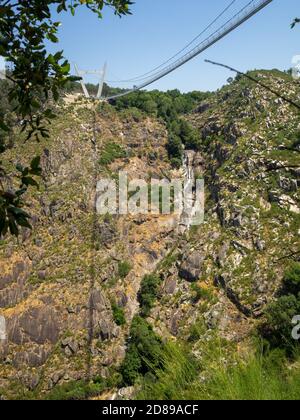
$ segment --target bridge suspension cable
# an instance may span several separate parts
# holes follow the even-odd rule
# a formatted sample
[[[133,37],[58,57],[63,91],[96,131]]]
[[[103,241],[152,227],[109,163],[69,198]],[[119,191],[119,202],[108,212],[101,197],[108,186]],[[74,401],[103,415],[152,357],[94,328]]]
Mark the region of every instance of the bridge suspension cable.
[[[203,35],[222,17],[237,1],[238,0],[231,0],[229,4],[226,8],[222,10],[214,20],[207,26],[191,41],[183,48],[170,58],[161,64],[150,71],[139,76],[131,79],[126,80],[108,81],[106,82],[111,83],[124,83],[135,82],[139,81],[144,80],[150,76],[150,75],[158,70],[173,60],[185,51],[192,45]]]
[[[252,0],[229,20],[198,45],[173,63],[151,76],[144,82],[137,86],[135,86],[131,89],[125,92],[102,99],[111,100],[116,99],[140,90],[148,86],[166,76],[185,64],[203,52],[229,34],[271,3],[274,0]]]

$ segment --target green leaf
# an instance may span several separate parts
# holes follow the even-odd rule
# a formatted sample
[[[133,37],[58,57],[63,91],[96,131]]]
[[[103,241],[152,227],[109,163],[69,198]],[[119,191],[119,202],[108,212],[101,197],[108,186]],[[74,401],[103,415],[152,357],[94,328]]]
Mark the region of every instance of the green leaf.
[[[36,100],[32,100],[31,103],[31,107],[35,109],[36,109],[36,110],[41,108],[41,104]]]
[[[52,42],[54,43],[58,43],[59,41],[59,40],[53,33],[49,33],[51,34],[48,34],[47,38]]]
[[[61,70],[62,74],[66,75],[67,73],[68,75],[71,69],[71,67],[69,63],[65,63],[61,68]]]
[[[63,11],[67,11],[65,4],[60,4],[57,8],[57,13],[61,13]]]
[[[30,229],[32,229],[32,227],[28,220],[25,218],[21,218],[23,217],[17,219],[17,224],[23,227]]]
[[[81,81],[82,79],[82,77],[73,76],[69,76],[68,79],[68,81],[72,82]]]
[[[56,64],[57,66],[57,62],[56,60],[52,54],[49,54],[48,58],[47,56],[47,61],[51,64],[55,66]]]
[[[19,230],[15,221],[16,220],[10,219],[8,225],[9,223],[9,229],[12,235],[17,236],[19,235]]]
[[[10,206],[8,209],[9,212],[15,214],[17,217],[30,218],[30,215],[20,208],[18,207]]]

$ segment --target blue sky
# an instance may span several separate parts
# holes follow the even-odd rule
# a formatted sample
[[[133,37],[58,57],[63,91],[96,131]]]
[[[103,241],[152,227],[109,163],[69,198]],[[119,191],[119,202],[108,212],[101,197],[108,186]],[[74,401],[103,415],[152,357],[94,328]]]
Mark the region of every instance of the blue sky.
[[[120,19],[107,10],[104,14],[104,19],[100,20],[94,15],[82,7],[73,18],[70,14],[60,14],[59,19],[62,23],[60,30],[60,44],[50,50],[62,49],[71,63],[76,62],[82,69],[93,69],[100,68],[104,62],[108,61],[108,80],[120,80],[133,78],[155,68],[182,48],[192,39],[229,4],[231,0],[137,0],[132,7],[133,15]],[[253,18],[210,49],[170,75],[150,86],[149,89],[159,89],[164,90],[177,88],[182,91],[201,90],[214,90],[222,86],[233,73],[204,63],[206,58],[225,63],[242,70],[258,68],[270,69],[274,68],[285,69],[291,67],[292,56],[300,54],[300,27],[290,30],[290,24],[293,18],[300,15],[299,0],[275,0],[270,5]],[[245,5],[249,0],[236,0],[237,7],[233,7],[229,13],[220,20],[220,25],[241,6]],[[132,84],[118,84],[122,87],[130,87]],[[91,76],[88,81],[97,82]]]

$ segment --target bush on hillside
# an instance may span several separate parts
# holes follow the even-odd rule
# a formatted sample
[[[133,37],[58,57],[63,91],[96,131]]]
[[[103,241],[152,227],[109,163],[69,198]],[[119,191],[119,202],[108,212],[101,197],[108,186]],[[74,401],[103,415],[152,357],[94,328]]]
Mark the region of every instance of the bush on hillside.
[[[291,294],[297,297],[300,292],[300,264],[298,263],[294,263],[286,272],[283,281],[283,285],[282,294],[285,295]]]
[[[124,309],[120,307],[114,302],[112,304],[112,310],[115,323],[119,326],[122,326],[126,324],[126,319],[124,311]]]
[[[132,322],[130,333],[130,337],[127,346],[127,353],[119,371],[122,375],[124,385],[129,386],[133,385],[136,381],[138,377],[152,371],[154,369],[158,368],[159,364],[159,355],[162,345],[160,338],[155,334],[152,327],[143,318],[136,316]]]
[[[288,295],[286,296],[282,296],[276,301],[268,306],[265,315],[265,321],[262,327],[262,337],[267,340],[272,349],[279,348],[284,349],[289,356],[293,356],[300,344],[292,337],[292,320],[295,316],[300,314],[300,301],[294,295]]]
[[[167,400],[171,401],[178,400],[300,400],[300,382],[299,367],[287,372],[285,366],[285,360],[280,352],[274,351],[264,357],[259,354],[250,355],[245,362],[240,356],[236,357],[234,363],[228,363],[226,354],[217,345],[215,350],[209,350],[207,355],[203,355],[205,359],[202,369],[186,350],[175,344],[169,343],[161,353],[161,366],[154,371],[155,381],[144,378],[141,391],[136,399],[145,400]]]
[[[283,285],[280,291],[280,295],[277,300],[270,304],[267,308],[265,314],[265,320],[261,328],[261,333],[263,337],[269,344],[273,348],[279,348],[285,350],[289,356],[293,356],[299,349],[299,342],[292,337],[292,320],[296,315],[300,315],[300,264],[295,262],[286,272],[283,281]]]
[[[160,278],[155,275],[146,275],[142,280],[140,290],[138,296],[138,300],[140,304],[141,308],[141,315],[145,317],[149,316],[152,307],[158,295],[159,286],[160,282]]]
[[[137,109],[146,114],[152,116],[162,119],[166,123],[168,130],[169,138],[167,147],[172,166],[176,167],[180,167],[182,163],[183,145],[188,149],[199,150],[200,146],[200,137],[198,132],[194,129],[190,123],[180,118],[179,116],[191,112],[200,102],[209,97],[210,93],[197,92],[193,92],[185,94],[181,94],[179,90],[174,90],[166,92],[161,92],[156,90],[151,92],[140,91],[118,99],[112,102],[119,111],[123,110]]]
[[[127,261],[121,261],[123,262],[119,262],[118,267],[118,273],[120,278],[125,279],[128,275],[132,269],[132,265]]]
[[[126,153],[120,145],[112,141],[105,145],[104,149],[101,154],[101,156],[99,160],[99,164],[102,166],[106,166],[112,163],[117,159],[123,158],[126,157]]]

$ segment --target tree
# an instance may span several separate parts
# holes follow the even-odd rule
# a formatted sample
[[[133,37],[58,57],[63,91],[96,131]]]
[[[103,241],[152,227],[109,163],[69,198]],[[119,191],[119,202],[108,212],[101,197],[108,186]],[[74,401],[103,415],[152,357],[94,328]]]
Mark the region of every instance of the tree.
[[[289,294],[293,295],[297,297],[300,293],[300,264],[298,263],[293,263],[290,268],[286,270],[285,275],[283,281],[283,285],[281,293],[283,295],[289,295]]]
[[[46,40],[54,43],[58,42],[57,34],[60,23],[53,20],[53,12],[55,7],[58,14],[69,11],[73,16],[79,6],[87,7],[101,19],[103,8],[107,6],[112,8],[117,16],[125,15],[130,13],[129,7],[133,3],[129,0],[24,0],[20,1],[0,0],[0,53],[10,64],[11,71],[7,74],[7,78],[10,84],[8,99],[10,103],[16,102],[15,111],[22,121],[22,130],[27,141],[33,138],[37,140],[49,137],[47,125],[54,117],[49,101],[58,101],[60,90],[69,82],[77,79],[70,76],[70,64],[64,59],[62,50],[54,54],[48,54],[45,46]],[[33,166],[22,168],[16,168],[18,175],[13,183],[11,177],[7,183],[8,177],[3,166],[4,162],[0,161],[0,236],[5,235],[9,229],[11,234],[18,235],[19,230],[18,226],[30,227],[30,215],[22,210],[24,203],[22,199],[29,186],[38,186],[34,177],[41,175],[38,158],[34,158]],[[7,115],[0,114],[0,153],[4,153],[7,147],[7,140],[11,131]],[[16,183],[16,179],[21,182]]]
[[[272,303],[267,307],[265,315],[265,323],[263,324],[261,329],[263,338],[266,339],[272,348],[279,348],[285,350],[288,356],[292,356],[299,347],[299,343],[292,338],[292,319],[300,313],[300,305],[299,298],[290,294],[288,295],[282,296],[276,301]]]
[[[125,358],[120,368],[123,379],[124,385],[128,386],[133,385],[139,376],[155,370],[156,368],[160,366],[160,356],[163,345],[160,338],[155,333],[151,325],[145,320],[139,316],[135,316],[132,322],[130,332],[130,337],[127,343],[127,350]]]
[[[295,352],[299,347],[299,343],[293,339],[291,332],[292,326],[291,321],[295,316],[300,314],[300,263],[293,263],[286,271],[283,280],[282,288],[280,290],[278,299],[266,307],[265,320],[261,327],[262,337],[267,340],[272,348],[279,348],[285,350],[289,356],[293,356]]]
[[[175,135],[171,133],[168,140],[167,148],[170,160],[174,159],[175,161],[173,162],[178,162],[180,167],[181,163],[183,154],[183,148],[182,143],[180,137]]]
[[[141,313],[143,317],[149,316],[152,307],[158,295],[159,286],[160,282],[160,278],[155,275],[146,275],[142,280],[140,290],[138,296],[138,300],[140,304],[141,308]]]

